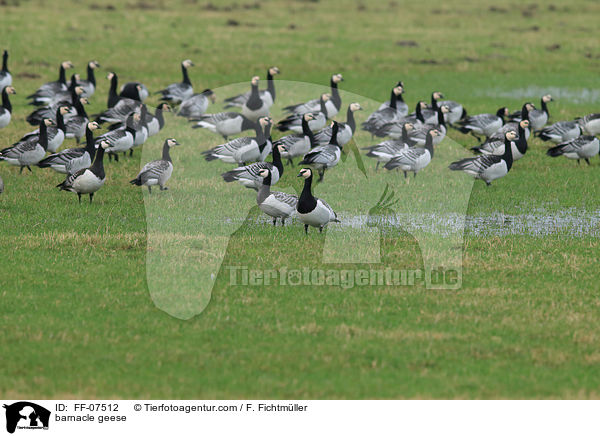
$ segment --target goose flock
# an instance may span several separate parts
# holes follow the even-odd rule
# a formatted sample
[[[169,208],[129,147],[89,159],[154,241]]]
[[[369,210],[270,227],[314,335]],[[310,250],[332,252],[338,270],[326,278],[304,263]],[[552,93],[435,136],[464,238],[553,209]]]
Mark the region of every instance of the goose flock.
[[[80,202],[82,195],[89,195],[89,203],[105,183],[104,154],[118,162],[119,156],[130,154],[165,127],[164,112],[170,112],[188,119],[193,129],[206,129],[222,137],[225,142],[201,153],[207,162],[217,162],[235,166],[221,173],[224,182],[236,182],[256,193],[256,205],[276,224],[294,216],[303,224],[306,234],[310,226],[322,230],[331,222],[339,222],[337,215],[327,201],[312,196],[313,178],[316,174],[319,182],[338,165],[345,145],[352,140],[357,128],[356,116],[363,108],[358,101],[343,105],[338,86],[344,80],[341,74],[332,74],[329,79],[329,91],[307,101],[284,106],[285,117],[275,122],[271,116],[271,109],[276,101],[275,76],[282,72],[275,66],[267,68],[266,85],[262,90],[260,76],[251,77],[248,92],[224,98],[224,112],[207,113],[208,107],[216,102],[215,93],[209,88],[195,94],[189,71],[195,65],[189,58],[181,62],[181,81],[170,84],[156,92],[160,101],[152,110],[145,102],[151,94],[143,83],[134,80],[119,87],[117,72],[107,72],[109,84],[106,109],[90,117],[84,108],[97,91],[96,71],[101,65],[95,60],[88,61],[85,79],[74,73],[67,82],[67,70],[75,68],[71,61],[59,63],[58,80],[44,84],[26,98],[36,108],[25,119],[38,129],[24,134],[20,140],[0,151],[0,160],[23,169],[48,168],[67,177],[57,187],[77,194]],[[494,112],[469,115],[462,103],[446,99],[441,91],[432,91],[429,101],[417,100],[412,113],[404,99],[405,83],[399,80],[391,87],[389,100],[383,103],[359,125],[362,129],[382,141],[364,148],[367,157],[376,159],[376,173],[381,165],[387,170],[403,171],[404,177],[424,171],[435,157],[435,150],[451,129],[477,138],[479,144],[471,149],[474,155],[449,164],[449,170],[464,172],[489,184],[507,175],[516,161],[525,157],[531,134],[554,145],[547,150],[548,157],[561,156],[590,164],[590,158],[600,153],[600,112],[548,125],[551,95],[541,96],[539,109],[529,101],[512,113],[505,105]],[[163,191],[174,170],[170,149],[181,144],[170,136],[164,140],[161,159],[147,163],[130,183],[135,186],[145,186],[150,194],[154,185]],[[8,64],[8,52],[4,50],[0,84],[3,99],[0,114],[0,128],[7,127],[13,118],[10,99],[16,94]],[[305,180],[300,197],[271,189],[283,177],[285,160],[289,168],[298,157],[301,168],[297,175]],[[60,149],[67,138],[73,138],[78,145],[83,138],[86,145]],[[285,133],[276,140],[271,139],[273,130]],[[345,108],[345,121],[335,120]],[[94,136],[104,124],[107,128],[104,133]],[[5,189],[0,177],[0,193]],[[249,130],[249,135],[237,136]]]

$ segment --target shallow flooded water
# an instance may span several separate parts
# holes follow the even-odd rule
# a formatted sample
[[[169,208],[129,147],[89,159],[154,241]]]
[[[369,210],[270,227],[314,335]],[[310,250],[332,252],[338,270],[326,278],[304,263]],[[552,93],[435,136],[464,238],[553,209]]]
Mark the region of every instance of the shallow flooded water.
[[[560,99],[569,101],[570,103],[583,104],[596,103],[600,102],[600,90],[588,88],[575,89],[556,87],[550,87],[528,86],[530,87],[518,88],[508,90],[500,88],[496,88],[481,90],[475,92],[480,96],[500,98],[526,99],[530,99],[534,104],[539,105],[539,100],[542,95],[547,94],[551,94],[554,99]]]

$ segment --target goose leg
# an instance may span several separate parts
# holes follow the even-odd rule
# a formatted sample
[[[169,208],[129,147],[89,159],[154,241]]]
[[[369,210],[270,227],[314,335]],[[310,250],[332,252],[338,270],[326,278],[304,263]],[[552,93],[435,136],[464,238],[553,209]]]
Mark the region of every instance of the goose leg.
[[[486,185],[487,187],[491,186],[491,182],[487,181],[486,180]]]
[[[584,159],[587,164],[590,165],[589,159],[587,158]]]
[[[273,226],[276,226],[277,218],[275,218],[277,217],[273,218]]]
[[[408,176],[407,175],[407,173],[405,170],[404,172],[405,180]]]
[[[23,174],[22,173],[24,166],[22,166],[21,165],[19,174]]]
[[[148,184],[148,190],[150,195],[152,193],[151,188],[150,184],[149,186]]]
[[[304,226],[305,234],[308,234],[308,226],[309,228],[308,224],[305,224]]]
[[[81,204],[81,193],[77,193],[79,201],[79,204]]]
[[[414,177],[412,178],[416,178],[417,174],[417,172],[414,172]]]
[[[27,169],[31,172],[32,172],[32,170],[29,165],[27,165]]]
[[[376,166],[375,170],[377,173],[380,163],[378,160]]]
[[[324,178],[324,176],[325,170],[323,169],[319,171],[319,182],[322,182]]]
[[[134,148],[130,149],[129,157],[130,155],[130,157],[133,156],[133,149]]]
[[[160,186],[160,190],[163,191],[165,191],[169,189],[165,186]]]
[[[323,226],[320,226],[319,228],[319,232],[322,233],[323,229]]]
[[[288,158],[288,164],[289,166],[293,166],[293,160],[292,158]]]
[[[222,135],[225,141],[229,140],[227,139],[229,138],[225,135]]]
[[[577,159],[577,164],[580,165],[580,159]]]
[[[89,200],[90,204],[92,204],[94,193],[90,193],[89,196]]]
[[[285,226],[285,218],[281,218],[282,227],[283,226]]]

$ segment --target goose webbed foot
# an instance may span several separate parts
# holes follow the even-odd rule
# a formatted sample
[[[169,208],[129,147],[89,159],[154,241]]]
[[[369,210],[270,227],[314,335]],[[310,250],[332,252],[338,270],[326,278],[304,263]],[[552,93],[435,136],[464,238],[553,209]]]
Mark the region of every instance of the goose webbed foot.
[[[169,190],[168,189],[168,187],[164,186],[160,186],[160,190],[163,191]]]
[[[323,231],[323,226],[320,226],[319,229],[319,233],[322,233]]]
[[[285,218],[281,218],[281,225],[284,226],[285,226]]]
[[[487,187],[491,186],[491,182],[487,181],[486,180],[486,185]]]
[[[584,159],[587,164],[590,165],[590,162],[588,158],[586,158]]]

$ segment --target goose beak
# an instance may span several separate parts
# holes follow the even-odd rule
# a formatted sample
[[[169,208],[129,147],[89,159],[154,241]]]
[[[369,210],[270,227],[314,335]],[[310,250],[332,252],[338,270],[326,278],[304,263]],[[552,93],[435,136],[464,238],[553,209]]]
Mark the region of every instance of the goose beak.
[[[302,177],[302,173],[300,173],[296,176],[298,177]]]

